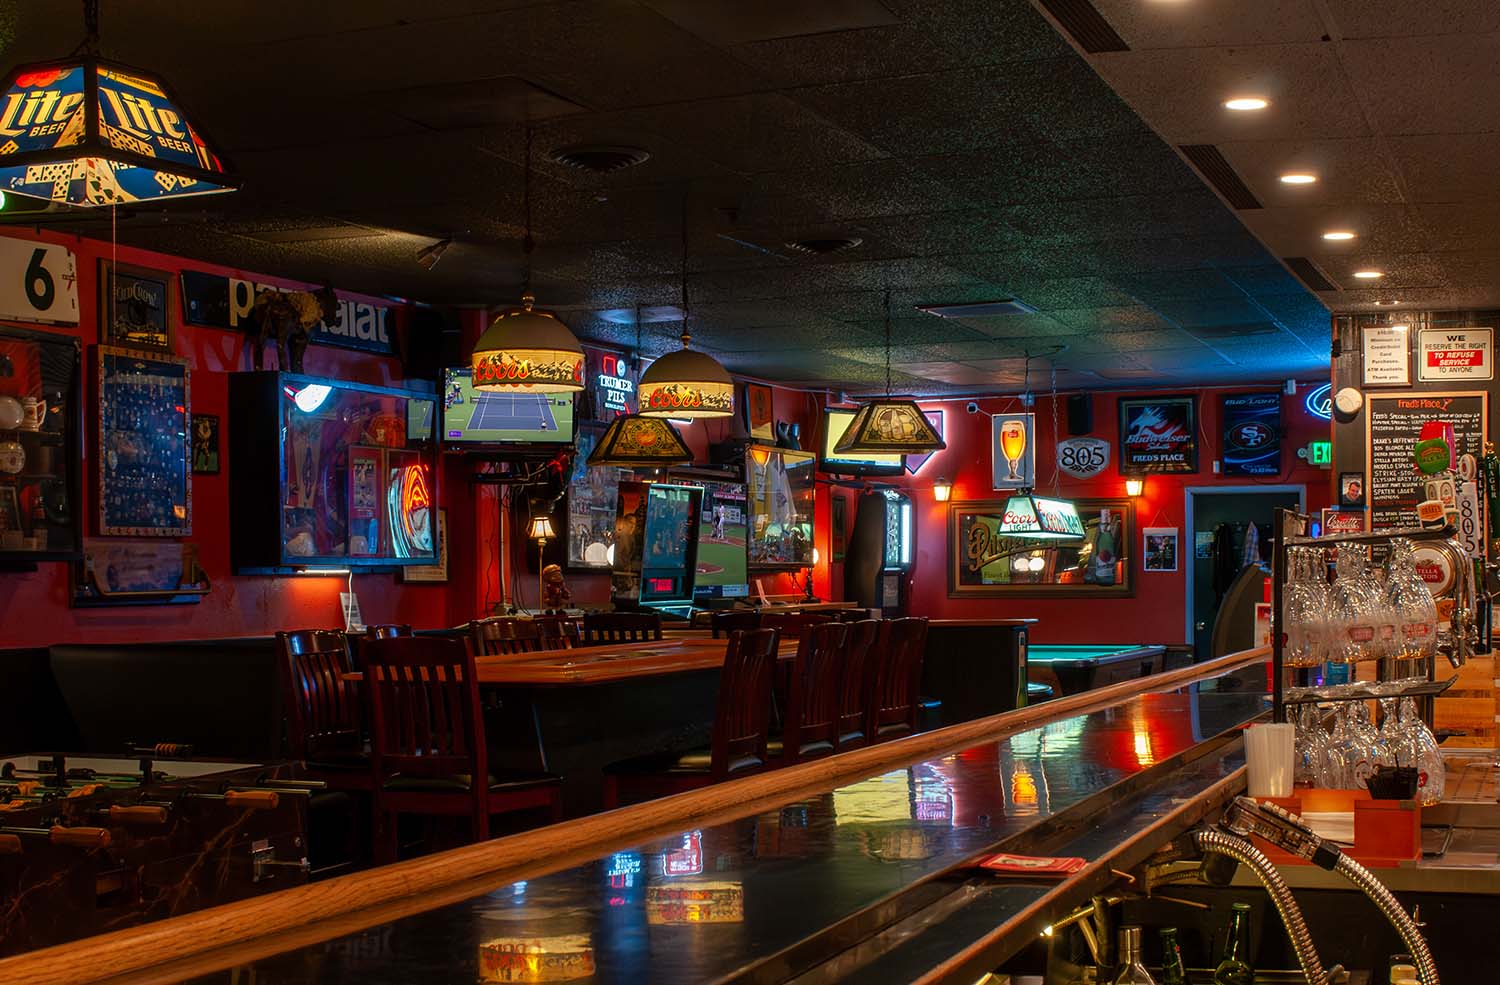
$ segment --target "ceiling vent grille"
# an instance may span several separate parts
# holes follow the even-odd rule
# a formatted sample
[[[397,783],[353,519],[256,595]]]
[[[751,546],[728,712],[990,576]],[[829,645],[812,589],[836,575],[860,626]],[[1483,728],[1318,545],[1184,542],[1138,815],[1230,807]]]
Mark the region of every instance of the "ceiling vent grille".
[[[944,318],[976,318],[1012,315],[1035,314],[1037,309],[1013,298],[994,301],[916,306],[917,310]]]
[[[1086,0],[1041,0],[1041,4],[1066,32],[1070,35],[1083,51],[1090,54],[1126,51],[1130,50],[1128,46],[1094,6]]]
[[[789,241],[784,244],[786,248],[805,255],[825,255],[843,252],[857,248],[863,243],[862,239],[858,237],[828,237],[824,238],[812,238]]]
[[[611,173],[641,164],[650,159],[650,153],[640,147],[588,145],[561,148],[553,151],[550,156],[553,161],[577,170],[602,174]]]
[[[1238,210],[1261,209],[1262,205],[1241,179],[1215,145],[1179,145],[1179,151],[1220,194],[1231,206]]]
[[[1315,292],[1326,292],[1339,290],[1338,286],[1329,279],[1313,261],[1304,257],[1284,257],[1283,262],[1309,289]]]

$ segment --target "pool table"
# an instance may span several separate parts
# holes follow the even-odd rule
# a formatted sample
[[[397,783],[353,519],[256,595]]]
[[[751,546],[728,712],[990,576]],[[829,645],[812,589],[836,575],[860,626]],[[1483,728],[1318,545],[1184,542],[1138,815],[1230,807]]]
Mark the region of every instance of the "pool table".
[[[1032,644],[1026,648],[1026,678],[1028,682],[1052,685],[1057,696],[1069,695],[1162,671],[1165,648],[1160,645],[1121,644],[1077,645],[1054,645]]]

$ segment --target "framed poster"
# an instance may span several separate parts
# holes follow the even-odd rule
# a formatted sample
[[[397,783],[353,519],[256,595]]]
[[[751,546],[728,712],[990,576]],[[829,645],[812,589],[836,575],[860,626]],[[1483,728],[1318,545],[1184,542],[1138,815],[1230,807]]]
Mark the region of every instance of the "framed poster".
[[[103,343],[147,350],[169,352],[173,351],[169,299],[172,276],[169,272],[112,263],[107,259],[100,259],[99,339]]]
[[[846,510],[846,498],[839,492],[835,490],[830,501],[831,547],[832,562],[841,563],[845,560],[847,545]]]
[[[1178,570],[1179,528],[1148,527],[1143,530],[1144,545],[1142,569],[1147,572],[1174,572]]]
[[[1035,484],[1035,465],[1034,414],[1030,413],[992,415],[992,460],[993,488],[998,491],[1010,491],[1033,488]]]
[[[746,451],[747,508],[749,523],[749,568],[754,569],[800,569],[812,565],[816,456],[812,453],[751,444]]]
[[[1494,379],[1493,344],[1493,328],[1458,328],[1454,329],[1424,329],[1418,332],[1418,380],[1425,382],[1450,382],[1489,381]]]
[[[771,387],[760,384],[746,383],[746,403],[747,425],[751,438],[757,441],[771,442],[775,440],[774,417]]]
[[[190,379],[187,359],[163,354],[101,345],[96,347],[98,410],[98,527],[101,536],[186,536],[191,534]]]
[[[1222,470],[1224,475],[1253,476],[1279,476],[1281,472],[1281,453],[1280,392],[1228,395],[1222,398]]]
[[[1366,504],[1365,475],[1361,472],[1341,472],[1339,478],[1339,504],[1341,508],[1363,510]]]
[[[1361,337],[1362,355],[1362,380],[1364,386],[1406,386],[1410,384],[1409,333],[1407,326],[1374,326],[1363,328]]]
[[[220,418],[214,415],[195,414],[192,418],[192,471],[196,474],[217,474],[220,470]]]
[[[568,571],[611,570],[612,562],[618,491],[624,470],[613,466],[588,466],[587,461],[604,430],[604,425],[580,422],[577,431],[575,451],[567,486],[564,566]]]
[[[437,516],[437,561],[430,565],[411,565],[402,568],[402,581],[408,583],[434,583],[447,582],[449,578],[449,551],[446,508],[438,508],[436,512]]]
[[[1190,396],[1123,398],[1119,400],[1119,431],[1121,448],[1118,467],[1121,475],[1136,475],[1146,473],[1196,473],[1198,469],[1198,447],[1195,397]]]
[[[1080,597],[1116,597],[1133,595],[1132,556],[1135,542],[1134,504],[1127,498],[1077,500],[1076,506],[1085,531],[1084,537],[1076,540],[1042,540],[998,535],[1007,500],[950,502],[948,514],[949,597],[1075,596]]]
[[[380,523],[382,500],[382,459],[384,451],[381,447],[353,446],[348,451],[348,498],[346,515],[348,519],[348,538],[347,553],[351,556],[371,556],[380,553],[381,545]]]

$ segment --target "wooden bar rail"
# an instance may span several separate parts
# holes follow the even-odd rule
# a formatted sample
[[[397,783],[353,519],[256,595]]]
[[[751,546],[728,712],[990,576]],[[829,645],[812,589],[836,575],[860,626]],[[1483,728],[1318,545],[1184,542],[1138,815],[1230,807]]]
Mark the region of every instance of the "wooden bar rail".
[[[91,985],[159,985],[202,975],[473,897],[521,880],[534,879],[688,829],[744,817],[851,782],[1061,719],[1102,709],[1132,697],[1221,675],[1268,659],[1270,648],[1262,647],[1156,675],[694,791],[136,927],[0,960],[0,981],[8,985]]]

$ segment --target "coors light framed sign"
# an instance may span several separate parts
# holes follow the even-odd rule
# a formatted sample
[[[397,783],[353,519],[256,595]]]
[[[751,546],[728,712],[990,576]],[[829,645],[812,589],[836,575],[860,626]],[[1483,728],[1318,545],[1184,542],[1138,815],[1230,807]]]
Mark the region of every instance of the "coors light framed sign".
[[[1191,396],[1170,396],[1164,397],[1124,398],[1119,399],[1119,425],[1120,445],[1119,470],[1122,475],[1150,473],[1197,473],[1198,467],[1196,400]]]

